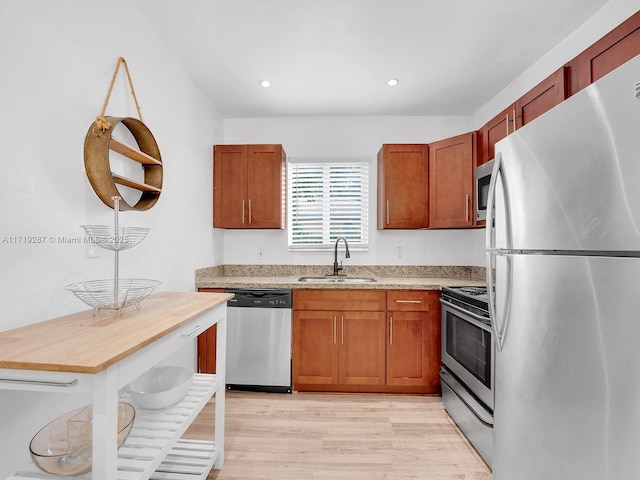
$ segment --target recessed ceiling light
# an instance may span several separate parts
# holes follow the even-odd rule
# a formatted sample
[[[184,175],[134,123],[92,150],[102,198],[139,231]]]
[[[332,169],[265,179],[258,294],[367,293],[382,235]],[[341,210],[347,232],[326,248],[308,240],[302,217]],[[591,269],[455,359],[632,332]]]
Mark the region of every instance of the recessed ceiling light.
[[[394,78],[387,80],[387,85],[390,86],[394,86],[398,85],[399,81],[398,79]]]
[[[262,80],[261,82],[260,80],[260,85],[265,88],[267,88],[271,86],[271,85],[270,81],[266,80]]]

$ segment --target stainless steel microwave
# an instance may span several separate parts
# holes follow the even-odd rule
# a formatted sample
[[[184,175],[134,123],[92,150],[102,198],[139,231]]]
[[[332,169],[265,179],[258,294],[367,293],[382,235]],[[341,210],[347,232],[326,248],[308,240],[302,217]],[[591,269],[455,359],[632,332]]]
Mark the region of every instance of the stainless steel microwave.
[[[487,201],[489,186],[494,164],[494,160],[489,161],[477,167],[475,172],[476,182],[476,217],[477,221],[486,220]]]

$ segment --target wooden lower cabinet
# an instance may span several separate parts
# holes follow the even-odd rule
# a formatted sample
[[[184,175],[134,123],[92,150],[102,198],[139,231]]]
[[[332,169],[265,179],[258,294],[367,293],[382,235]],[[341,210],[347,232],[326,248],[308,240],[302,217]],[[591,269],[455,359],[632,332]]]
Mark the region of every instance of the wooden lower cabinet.
[[[439,371],[440,367],[441,330],[439,291],[394,290],[387,292],[387,312],[389,335],[387,350],[387,358],[386,381],[387,385],[423,387],[425,392],[432,393],[438,393],[440,388]]]
[[[305,289],[293,291],[293,318],[292,373],[294,389],[302,391],[367,391],[367,388],[385,385],[385,310],[386,296],[384,291],[372,290]]]
[[[375,392],[402,393],[439,393],[440,327],[439,292],[435,291],[336,290],[294,290],[292,374],[294,389],[301,391]],[[395,311],[386,312],[390,301],[394,307],[400,305]]]
[[[340,312],[310,310],[312,311],[293,311],[293,368],[294,388],[300,384],[321,385],[385,385],[385,312],[360,312],[350,311]]]
[[[205,373],[216,374],[216,352],[217,326],[214,325],[199,335],[197,341],[197,365],[199,373]],[[224,293],[226,289],[220,288],[201,288],[197,291],[202,292]]]
[[[294,385],[303,384],[319,385],[339,383],[338,363],[339,359],[338,346],[335,340],[337,335],[335,315],[329,311],[293,311],[293,334],[292,365]]]

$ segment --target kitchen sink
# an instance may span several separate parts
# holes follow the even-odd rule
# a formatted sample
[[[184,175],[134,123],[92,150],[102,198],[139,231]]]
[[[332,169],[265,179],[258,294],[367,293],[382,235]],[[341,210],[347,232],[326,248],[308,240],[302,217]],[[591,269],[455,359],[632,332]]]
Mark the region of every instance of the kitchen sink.
[[[301,282],[312,283],[373,283],[377,281],[374,278],[366,277],[355,277],[333,276],[324,276],[322,277],[301,277],[297,280]]]

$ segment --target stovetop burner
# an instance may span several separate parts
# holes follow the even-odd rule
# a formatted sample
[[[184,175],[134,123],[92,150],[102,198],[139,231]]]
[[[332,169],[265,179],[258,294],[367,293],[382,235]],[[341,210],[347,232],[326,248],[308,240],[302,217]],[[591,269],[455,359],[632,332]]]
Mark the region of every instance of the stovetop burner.
[[[458,290],[464,293],[475,296],[480,295],[486,295],[487,293],[487,287],[481,286],[465,286],[461,287],[458,287]]]
[[[465,308],[484,317],[489,317],[488,306],[488,302],[487,287],[483,286],[465,286],[453,287],[442,287],[442,295],[443,299],[447,299],[452,303],[456,304],[462,308]]]

